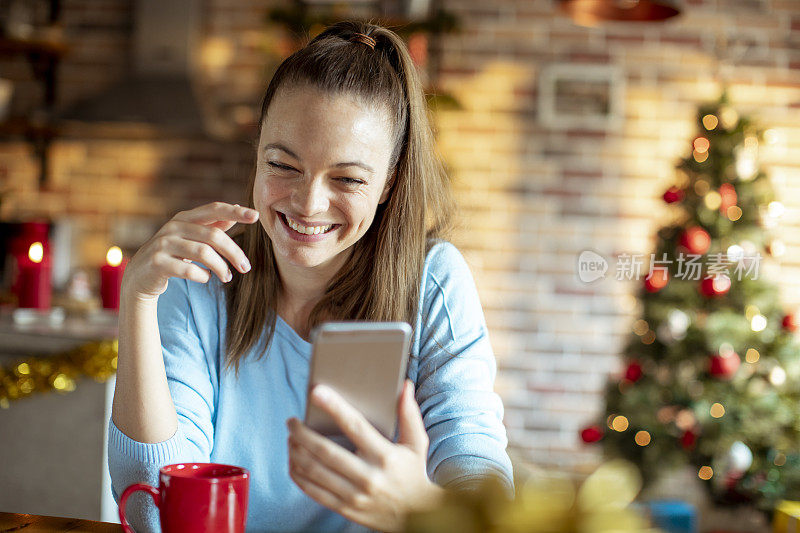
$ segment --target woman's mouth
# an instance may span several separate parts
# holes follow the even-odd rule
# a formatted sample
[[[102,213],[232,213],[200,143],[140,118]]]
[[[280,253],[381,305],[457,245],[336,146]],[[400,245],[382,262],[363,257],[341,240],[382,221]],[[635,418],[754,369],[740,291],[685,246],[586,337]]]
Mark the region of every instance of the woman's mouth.
[[[342,225],[339,224],[332,224],[317,226],[305,226],[290,218],[281,212],[277,212],[284,226],[292,237],[305,241],[321,239],[325,235],[333,231]]]

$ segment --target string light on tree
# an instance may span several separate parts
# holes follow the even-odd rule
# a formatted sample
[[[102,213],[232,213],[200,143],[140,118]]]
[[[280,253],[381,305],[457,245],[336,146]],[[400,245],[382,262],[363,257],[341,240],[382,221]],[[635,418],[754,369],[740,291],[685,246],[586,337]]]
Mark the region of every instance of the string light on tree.
[[[676,426],[680,429],[685,431],[690,429],[694,427],[697,423],[697,419],[694,414],[690,409],[682,409],[676,414],[675,421]]]
[[[651,441],[651,437],[650,433],[644,430],[636,432],[634,439],[636,444],[643,447],[648,445]]]
[[[718,119],[715,115],[711,114],[706,114],[702,119],[702,124],[706,130],[711,131],[715,129],[719,123]]]
[[[749,469],[753,462],[753,452],[743,441],[736,441],[731,446],[726,457],[727,466],[732,470],[738,472],[744,472]]]
[[[728,247],[726,254],[729,261],[736,263],[740,261],[744,258],[745,252],[742,246],[735,244]]]
[[[773,385],[778,386],[783,385],[786,381],[786,373],[784,369],[779,366],[775,366],[770,372],[769,376],[769,380]]]
[[[698,477],[703,480],[707,480],[706,481],[711,479],[713,475],[713,469],[709,466],[703,466],[699,469],[698,473]]]
[[[673,309],[668,316],[668,323],[672,336],[677,339],[680,340],[685,337],[688,327],[690,324],[690,319],[688,315],[679,309]]]
[[[634,324],[632,329],[636,335],[641,336],[649,331],[649,325],[646,320],[638,319]]]
[[[718,210],[722,203],[722,198],[719,192],[715,191],[710,191],[704,195],[704,204],[709,210],[714,211]]]
[[[732,221],[736,221],[741,218],[743,213],[741,208],[735,205],[727,208],[724,214],[725,214],[728,219]]]
[[[720,122],[725,129],[730,130],[736,127],[739,121],[739,116],[736,110],[729,106],[725,106],[720,110],[719,114]]]
[[[767,252],[772,256],[777,258],[782,256],[785,254],[786,248],[783,242],[777,239],[773,239],[767,246]]]
[[[658,328],[657,336],[664,344],[670,344],[685,338],[690,321],[688,315],[680,310],[674,308],[669,314],[667,318]]]
[[[781,202],[773,201],[768,204],[768,216],[775,218],[780,218],[784,214],[785,210],[784,206]]]
[[[629,420],[624,416],[618,414],[612,421],[611,425],[612,429],[618,432],[623,432],[627,430],[629,426]]]
[[[767,325],[767,321],[766,317],[760,314],[757,314],[752,317],[751,322],[751,327],[752,331],[757,332],[763,331]]]

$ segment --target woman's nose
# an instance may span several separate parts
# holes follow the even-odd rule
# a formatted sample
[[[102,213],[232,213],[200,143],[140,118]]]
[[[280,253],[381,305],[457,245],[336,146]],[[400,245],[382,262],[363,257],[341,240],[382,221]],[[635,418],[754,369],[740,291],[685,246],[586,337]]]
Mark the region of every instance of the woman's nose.
[[[321,179],[303,179],[302,181],[294,191],[292,195],[292,202],[300,215],[311,216],[328,210],[328,191]]]

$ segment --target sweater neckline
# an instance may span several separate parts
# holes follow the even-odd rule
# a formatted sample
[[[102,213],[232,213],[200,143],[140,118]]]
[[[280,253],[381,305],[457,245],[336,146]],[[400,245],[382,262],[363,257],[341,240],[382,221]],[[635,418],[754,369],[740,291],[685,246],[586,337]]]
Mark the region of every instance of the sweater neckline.
[[[288,340],[300,348],[302,353],[310,355],[310,348],[312,344],[306,341],[279,315],[276,315],[278,324]]]

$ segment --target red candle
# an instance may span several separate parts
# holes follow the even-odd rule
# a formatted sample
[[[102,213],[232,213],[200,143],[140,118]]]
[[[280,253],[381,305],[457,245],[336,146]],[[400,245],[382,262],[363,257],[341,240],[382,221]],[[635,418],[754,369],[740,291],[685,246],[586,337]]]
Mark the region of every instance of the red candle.
[[[37,241],[31,244],[26,255],[17,255],[18,275],[17,287],[18,303],[19,308],[26,308],[49,309],[51,304],[52,284],[52,267],[49,256],[45,252],[43,244]]]
[[[121,285],[124,270],[128,260],[124,258],[120,247],[113,246],[108,250],[106,258],[107,264],[101,266],[101,295],[103,308],[118,310],[119,306]]]

